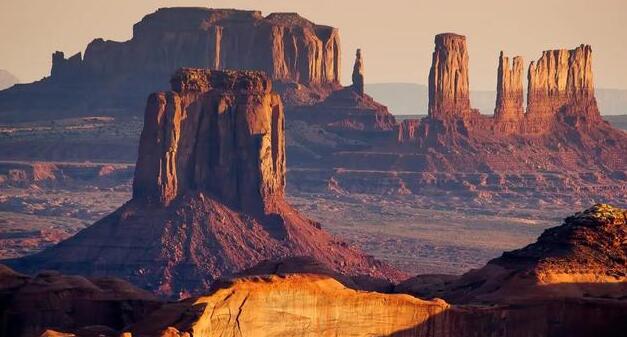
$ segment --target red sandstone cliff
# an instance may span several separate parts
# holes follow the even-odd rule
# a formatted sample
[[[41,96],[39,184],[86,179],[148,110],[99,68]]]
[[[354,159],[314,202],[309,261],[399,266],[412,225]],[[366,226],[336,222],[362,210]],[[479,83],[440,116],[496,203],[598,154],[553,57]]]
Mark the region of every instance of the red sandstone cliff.
[[[214,280],[249,268],[263,261],[308,255],[336,273],[366,281],[371,278],[392,281],[402,278],[402,274],[325,233],[319,224],[303,217],[284,200],[285,168],[283,110],[279,97],[271,91],[272,82],[261,73],[183,69],[176,73],[172,80],[172,91],[153,94],[148,100],[133,188],[133,199],[113,213],[69,239],[38,254],[8,262],[22,272],[52,269],[74,274],[119,276],[145,288],[169,295],[180,296],[208,289]]]
[[[506,303],[545,299],[568,298],[600,298],[624,301],[627,290],[627,247],[624,242],[627,238],[627,210],[608,205],[600,204],[566,218],[562,225],[545,230],[535,242],[523,248],[505,253],[500,257],[492,260],[485,266],[479,269],[470,271],[458,279],[439,282],[435,285],[420,276],[405,282],[396,289],[402,292],[410,292],[419,296],[444,298],[455,303],[483,302],[481,303]]]
[[[509,123],[514,130],[518,130],[517,123],[523,118],[524,114],[523,81],[523,61],[521,57],[514,57],[510,66],[509,58],[501,52],[499,59],[499,63],[497,77],[497,88],[496,107],[494,113],[494,117],[497,123]]]
[[[462,117],[467,115],[470,111],[468,64],[468,55],[465,36],[449,33],[436,35],[435,40],[435,49],[433,53],[432,64],[429,75],[429,116],[433,118],[444,119],[450,117]]]
[[[233,69],[264,71],[277,85],[275,86],[287,104],[313,103],[321,100],[333,89],[339,88],[340,64],[340,44],[338,30],[333,27],[315,24],[295,13],[274,13],[264,17],[259,11],[199,8],[163,8],[146,16],[134,26],[132,39],[123,42],[95,39],[86,48],[83,56],[79,53],[68,58],[61,52],[53,53],[51,76],[35,83],[19,85],[0,94],[0,120],[36,120],[101,114],[108,115],[135,115],[140,112],[146,96],[151,92],[167,89],[162,81],[180,67],[196,67],[220,70]]]

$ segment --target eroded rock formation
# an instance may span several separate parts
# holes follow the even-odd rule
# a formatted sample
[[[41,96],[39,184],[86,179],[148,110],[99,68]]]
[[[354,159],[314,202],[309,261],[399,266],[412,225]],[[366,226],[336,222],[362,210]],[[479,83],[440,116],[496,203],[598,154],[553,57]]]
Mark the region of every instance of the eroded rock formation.
[[[439,289],[427,283],[420,284],[420,278],[407,281],[397,289],[412,292],[419,296],[444,298],[455,303],[481,302],[494,303],[501,303],[544,298],[598,298],[624,300],[627,289],[627,248],[624,243],[627,238],[627,210],[603,204],[599,204],[565,219],[562,225],[545,230],[536,242],[520,249],[504,253],[501,257],[491,260],[485,267],[468,272],[458,279],[441,283]]]
[[[501,335],[507,337],[554,336],[577,336],[582,337],[591,335],[618,336],[625,327],[625,303],[588,300],[584,301],[539,301],[514,305],[488,306],[452,306],[439,299],[427,301],[403,294],[385,294],[370,292],[359,292],[345,287],[330,277],[311,274],[251,277],[226,282],[213,293],[188,301],[167,305],[143,321],[129,328],[127,337],[208,336],[424,336],[460,337]]]
[[[132,39],[123,42],[95,39],[86,47],[84,55],[78,54],[66,59],[62,52],[53,53],[51,76],[35,83],[20,85],[0,94],[0,117],[3,121],[49,119],[52,113],[55,118],[103,114],[116,116],[139,115],[146,96],[152,92],[166,89],[162,78],[167,78],[179,67],[197,67],[221,70],[228,69],[255,70],[263,71],[278,84],[276,88],[288,103],[312,103],[320,101],[332,90],[339,87],[340,65],[340,45],[338,29],[315,24],[295,13],[274,13],[265,17],[258,11],[198,8],[163,8],[146,16],[134,26]]]
[[[54,272],[43,272],[33,277],[20,274],[0,264],[0,318],[0,332],[1,336],[24,337],[38,337],[47,329],[58,329],[66,331],[89,326],[107,326],[109,331],[118,330],[141,319],[162,305],[161,301],[148,292],[141,290],[122,280],[111,278],[91,278],[64,275]]]
[[[272,82],[260,73],[227,71],[223,72],[194,69],[181,69],[172,77],[173,92],[151,94],[146,111],[145,123],[140,142],[139,155],[133,187],[135,199],[160,202],[165,207],[175,198],[191,190],[204,192],[212,195],[233,208],[253,214],[264,214],[268,201],[282,198],[285,185],[285,165],[284,114],[281,100],[277,94],[272,93]]]
[[[592,69],[592,51],[589,45],[583,45],[573,50],[560,49],[544,51],[541,58],[529,66],[528,81],[528,107],[527,112],[530,117],[544,119],[554,117],[557,113],[568,112],[563,110],[578,110],[572,112],[598,115],[594,93],[594,87]]]
[[[443,119],[454,117],[465,117],[470,111],[469,83],[468,66],[468,55],[465,36],[451,33],[437,34],[435,40],[435,50],[433,54],[432,64],[429,75],[429,116],[434,118]]]
[[[352,78],[352,87],[358,94],[363,95],[364,93],[364,67],[361,49],[357,49],[356,53],[356,57],[353,69]]]
[[[181,69],[172,79],[172,91],[153,94],[148,101],[135,176],[133,199],[113,213],[69,239],[40,253],[8,262],[18,270],[34,272],[43,269],[51,269],[73,274],[119,276],[145,288],[170,296],[185,296],[209,289],[213,281],[247,269],[263,261],[303,256],[309,256],[336,273],[365,282],[370,279],[384,280],[384,284],[403,278],[403,274],[329,235],[317,223],[303,217],[284,200],[285,169],[283,111],[279,97],[271,91],[271,81],[261,73],[254,72]]]
[[[513,126],[515,131],[519,131],[517,125],[524,115],[523,78],[523,61],[521,57],[513,57],[511,65],[508,57],[504,56],[503,52],[500,52],[499,63],[497,77],[497,86],[496,107],[494,112],[494,116],[497,123],[508,123]]]

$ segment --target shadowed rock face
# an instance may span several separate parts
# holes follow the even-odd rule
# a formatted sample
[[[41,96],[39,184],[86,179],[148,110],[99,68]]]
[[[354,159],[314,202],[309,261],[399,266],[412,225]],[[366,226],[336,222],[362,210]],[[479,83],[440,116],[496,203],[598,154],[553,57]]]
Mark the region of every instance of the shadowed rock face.
[[[364,93],[364,66],[363,62],[361,49],[357,49],[355,61],[353,69],[352,78],[352,84],[353,88],[358,94],[363,95]]]
[[[148,100],[133,188],[133,199],[111,214],[67,240],[40,253],[7,262],[19,270],[31,273],[45,268],[72,274],[117,276],[164,295],[181,296],[208,290],[214,280],[251,268],[261,262],[308,256],[333,272],[349,278],[380,280],[375,283],[388,285],[403,278],[403,274],[333,237],[321,229],[321,225],[302,216],[284,200],[285,170],[283,112],[280,98],[271,91],[271,81],[259,72],[182,69],[172,77],[172,91],[153,94]]]
[[[433,54],[432,64],[429,75],[429,116],[434,118],[443,119],[451,117],[462,117],[468,114],[470,110],[468,63],[468,55],[465,36],[449,33],[436,35],[435,40],[435,50]]]
[[[284,115],[280,98],[272,92],[271,82],[263,74],[251,72],[222,72],[194,69],[182,69],[175,74],[171,82],[174,91],[150,95],[148,100],[133,188],[135,199],[156,202],[166,206],[174,199],[188,191],[204,192],[214,196],[232,208],[254,214],[263,214],[267,200],[282,199],[285,185],[285,162]]]

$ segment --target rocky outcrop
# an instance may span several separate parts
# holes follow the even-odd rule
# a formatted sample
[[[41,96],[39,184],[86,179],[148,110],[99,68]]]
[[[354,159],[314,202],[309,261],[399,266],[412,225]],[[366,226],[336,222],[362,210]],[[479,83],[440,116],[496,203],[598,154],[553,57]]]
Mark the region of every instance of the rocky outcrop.
[[[139,154],[133,187],[134,198],[138,200],[155,201],[165,206],[177,197],[191,190],[211,194],[230,207],[252,214],[263,214],[272,200],[282,199],[285,185],[285,164],[284,113],[280,98],[272,92],[272,82],[261,74],[254,72],[215,71],[195,69],[181,69],[172,77],[173,92],[152,94],[148,101],[144,127],[140,141]]]
[[[403,274],[333,237],[321,229],[321,225],[302,216],[283,199],[285,175],[283,112],[279,97],[271,91],[271,81],[259,72],[247,72],[182,69],[172,79],[172,91],[153,94],[148,101],[133,188],[133,199],[111,214],[67,240],[40,253],[7,262],[18,270],[32,272],[44,269],[58,270],[70,274],[117,276],[164,295],[183,297],[209,289],[214,280],[232,275],[263,262],[305,256],[312,258],[334,272],[350,278],[369,278],[383,280],[385,284],[402,279]]]
[[[469,83],[468,66],[468,55],[465,36],[449,33],[435,35],[435,50],[433,53],[432,63],[429,75],[429,116],[438,119],[445,119],[453,117],[464,117],[470,113]]]
[[[627,238],[627,210],[603,204],[599,204],[566,218],[562,225],[545,230],[536,242],[523,248],[505,253],[500,257],[490,261],[485,267],[468,272],[458,279],[441,283],[439,288],[425,283],[414,290],[415,294],[428,297],[440,297],[456,303],[480,302],[485,303],[500,303],[552,298],[598,298],[624,300],[627,293],[627,248],[624,243]],[[408,280],[404,287],[419,280]]]
[[[347,288],[328,276],[307,274],[253,277],[237,279],[223,284],[210,294],[191,300],[167,305],[144,320],[130,327],[126,337],[206,336],[427,336],[457,337],[472,336],[491,336],[498,332],[500,336],[510,337],[553,336],[587,336],[592,335],[619,336],[625,327],[626,305],[620,302],[584,301],[539,301],[514,305],[488,306],[452,306],[439,299],[427,301],[407,295],[360,292]]]
[[[397,136],[397,141],[402,144],[403,143],[409,143],[414,142],[417,140],[419,125],[420,127],[420,119],[406,119],[399,122]]]
[[[133,35],[130,40],[122,42],[95,39],[86,47],[84,55],[78,54],[66,59],[62,52],[53,53],[51,76],[38,82],[18,86],[0,94],[0,120],[48,120],[53,113],[55,118],[99,115],[127,116],[140,114],[145,97],[152,92],[166,89],[162,79],[167,78],[179,67],[199,67],[219,70],[230,69],[263,71],[278,84],[276,88],[291,103],[314,103],[323,99],[330,91],[339,87],[340,65],[340,45],[338,29],[315,24],[295,13],[274,13],[264,17],[259,11],[199,8],[163,8],[146,16],[133,27]]]
[[[38,337],[47,329],[58,329],[64,331],[72,331],[83,327],[96,326],[107,326],[109,331],[118,330],[143,318],[148,314],[161,306],[162,302],[148,292],[141,290],[122,280],[111,278],[96,278],[90,279],[79,276],[70,276],[52,272],[43,272],[33,277],[20,274],[0,264],[0,332],[1,336],[24,337]]]
[[[497,86],[496,107],[494,112],[494,116],[497,123],[503,124],[508,123],[513,127],[510,131],[518,131],[519,122],[524,116],[523,78],[523,61],[521,57],[513,57],[511,65],[508,57],[504,56],[503,52],[500,52],[499,63],[497,77]]]
[[[364,67],[361,49],[357,49],[356,53],[356,57],[353,69],[352,78],[352,87],[358,94],[363,95],[364,93]]]
[[[590,118],[595,118],[599,115],[594,94],[594,86],[592,70],[592,51],[590,46],[582,45],[574,50],[552,50],[544,51],[540,59],[530,64],[528,75],[528,101],[527,115],[530,119],[543,120],[554,118],[558,114],[578,115]]]

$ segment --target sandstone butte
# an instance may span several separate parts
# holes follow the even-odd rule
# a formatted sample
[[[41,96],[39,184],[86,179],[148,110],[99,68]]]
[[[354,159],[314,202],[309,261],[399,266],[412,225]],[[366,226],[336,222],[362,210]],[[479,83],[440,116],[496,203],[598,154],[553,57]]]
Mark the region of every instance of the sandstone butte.
[[[352,131],[376,129],[380,132],[346,132],[347,128],[336,130],[335,125],[356,125],[354,116],[359,109],[358,103],[340,103],[335,99],[342,91],[331,94],[324,102],[304,108],[309,129],[321,124],[323,130],[316,133],[293,121],[299,109],[290,109],[288,116],[288,132],[290,160],[290,181],[297,182],[300,189],[338,193],[356,193],[406,195],[437,198],[452,193],[473,204],[516,203],[536,204],[549,203],[583,203],[610,202],[627,198],[626,169],[627,135],[602,119],[596,103],[592,70],[592,52],[590,46],[582,45],[574,49],[546,51],[528,68],[528,105],[524,106],[523,60],[519,57],[510,58],[501,53],[497,75],[497,97],[494,115],[484,115],[472,107],[468,93],[469,78],[468,53],[465,36],[452,33],[436,35],[429,81],[428,117],[387,123],[369,122],[378,128],[354,127]]]
[[[20,316],[21,320],[3,320],[0,326],[14,330],[16,337],[38,336],[35,331],[45,331],[42,336],[89,336],[142,337],[278,336],[500,336],[508,337],[569,336],[622,336],[627,326],[627,309],[625,280],[627,267],[627,252],[624,244],[627,233],[627,211],[607,205],[596,206],[567,218],[562,225],[546,230],[536,242],[522,249],[506,253],[480,269],[472,271],[449,283],[438,293],[459,304],[450,304],[440,299],[425,300],[406,294],[387,294],[351,289],[328,273],[317,273],[315,263],[302,260],[256,267],[233,279],[220,281],[205,295],[157,305],[152,297],[120,281],[87,280],[81,277],[44,273],[32,279],[0,267],[0,292],[9,299],[6,312]],[[419,277],[397,287],[396,291],[409,292],[426,289],[415,286]]]
[[[275,87],[282,95],[286,103],[309,103],[317,101],[339,86],[340,66],[340,42],[337,28],[315,24],[295,13],[273,13],[264,17],[260,11],[180,7],[176,8],[161,8],[134,25],[132,39],[123,42],[95,39],[89,43],[84,52],[66,58],[63,52],[55,52],[52,56],[52,67],[50,76],[31,84],[18,85],[0,93],[0,121],[9,121],[98,115],[102,114],[118,116],[139,115],[145,98],[151,92],[165,89],[163,80],[180,67],[210,68],[218,70],[235,69],[264,71],[275,83]]]
[[[321,225],[302,216],[284,200],[285,168],[284,112],[280,97],[272,91],[272,81],[262,73],[242,71],[218,71],[184,68],[175,73],[171,81],[172,91],[155,93],[148,98],[133,186],[133,198],[119,209],[71,238],[38,254],[7,262],[21,272],[34,272],[45,269],[90,276],[118,276],[143,288],[176,297],[207,290],[215,279],[229,276],[267,260],[278,260],[289,257],[310,256],[332,271],[347,276],[365,288],[385,286],[403,278],[403,274],[333,237],[321,229]]]

